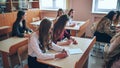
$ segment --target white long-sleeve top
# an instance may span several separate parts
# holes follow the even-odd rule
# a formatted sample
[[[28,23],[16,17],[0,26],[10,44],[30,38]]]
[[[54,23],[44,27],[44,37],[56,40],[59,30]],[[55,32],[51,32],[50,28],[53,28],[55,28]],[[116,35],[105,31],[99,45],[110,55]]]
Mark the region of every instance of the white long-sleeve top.
[[[73,19],[69,17],[69,21],[67,22],[66,26],[68,26],[68,27],[76,23],[72,21],[74,20]]]
[[[39,37],[37,33],[35,31],[31,36],[29,41],[28,48],[28,55],[29,55],[33,57],[37,57],[37,59],[44,60],[50,59],[54,59],[55,58],[55,54],[50,54],[42,53],[42,51],[39,46],[39,42],[40,43],[38,39]],[[63,48],[59,46],[52,42],[52,47],[50,48],[56,51],[62,51],[63,49]]]

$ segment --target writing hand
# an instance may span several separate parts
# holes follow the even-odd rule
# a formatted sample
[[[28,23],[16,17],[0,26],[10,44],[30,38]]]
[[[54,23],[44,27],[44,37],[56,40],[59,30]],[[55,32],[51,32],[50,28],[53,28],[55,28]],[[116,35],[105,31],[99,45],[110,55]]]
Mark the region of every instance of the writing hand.
[[[67,57],[66,53],[59,53],[55,55],[55,58],[60,58],[61,59]]]

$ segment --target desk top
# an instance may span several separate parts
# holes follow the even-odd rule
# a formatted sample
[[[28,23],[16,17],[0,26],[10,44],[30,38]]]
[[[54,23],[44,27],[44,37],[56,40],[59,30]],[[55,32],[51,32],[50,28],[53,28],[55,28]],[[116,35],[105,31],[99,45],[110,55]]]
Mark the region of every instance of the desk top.
[[[73,27],[70,27],[66,26],[65,29],[72,30],[79,30],[81,26],[85,24],[87,22],[83,21],[72,21],[76,23],[77,24]],[[37,26],[41,25],[40,24],[41,20],[39,21],[33,22],[30,24]]]
[[[0,30],[6,29],[9,29],[11,27],[9,26],[2,26],[1,25]]]
[[[73,21],[76,25],[74,27],[70,27],[66,26],[65,29],[72,30],[79,30],[81,26],[82,26],[87,22],[83,21]]]
[[[18,46],[19,48],[20,46],[24,44],[22,43],[28,43],[28,39],[26,38],[13,37],[0,41],[0,51],[8,53],[13,52],[15,50],[16,52]]]
[[[36,21],[29,24],[31,24],[37,26],[39,26],[42,20],[38,20],[40,21]],[[52,17],[51,17],[44,17],[52,21],[56,19]]]
[[[65,68],[75,68],[76,66],[76,62],[79,62],[79,64],[81,67],[80,68],[84,66],[82,65],[84,65],[86,60],[87,60],[89,53],[95,42],[95,37],[91,39],[83,38],[74,37],[75,39],[76,41],[77,39],[78,44],[76,45],[72,44],[69,46],[62,46],[69,49],[79,48],[84,52],[81,54],[76,54],[70,55],[67,57],[63,59],[59,59],[47,60],[41,60],[37,59],[37,61],[45,64],[51,65],[56,67]]]
[[[41,20],[38,21],[36,21],[29,24],[31,24],[37,26],[39,26],[41,22]]]

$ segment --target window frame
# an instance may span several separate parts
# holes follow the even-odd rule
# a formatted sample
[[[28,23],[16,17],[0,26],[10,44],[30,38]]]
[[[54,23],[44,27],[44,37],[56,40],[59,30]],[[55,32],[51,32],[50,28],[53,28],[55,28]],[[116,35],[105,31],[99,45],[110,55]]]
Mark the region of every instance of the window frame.
[[[92,13],[105,14],[106,14],[111,10],[116,10],[114,11],[119,10],[120,12],[120,0],[117,0],[117,2],[116,9],[106,9],[108,8],[104,9],[99,9],[98,6],[98,0],[93,0],[92,5]]]
[[[41,2],[42,0],[39,1],[39,3],[40,5],[39,6],[40,6],[40,10],[49,10],[49,11],[57,11],[59,9],[59,7],[56,7],[56,3],[55,2],[56,0],[52,0],[53,1],[52,7],[51,8],[44,8],[44,7],[42,7],[42,5],[41,5],[42,2]],[[64,8],[61,9],[66,10],[67,9],[67,0],[63,0],[64,1]],[[60,8],[61,8],[61,7]]]

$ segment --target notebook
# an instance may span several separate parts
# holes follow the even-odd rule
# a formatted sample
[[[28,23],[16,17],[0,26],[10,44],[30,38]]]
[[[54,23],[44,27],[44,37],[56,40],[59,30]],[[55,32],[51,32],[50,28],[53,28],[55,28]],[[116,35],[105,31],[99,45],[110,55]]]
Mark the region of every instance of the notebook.
[[[83,53],[81,49],[79,48],[75,48],[77,49],[68,49],[70,55],[71,54],[80,54],[81,53],[82,54]]]

